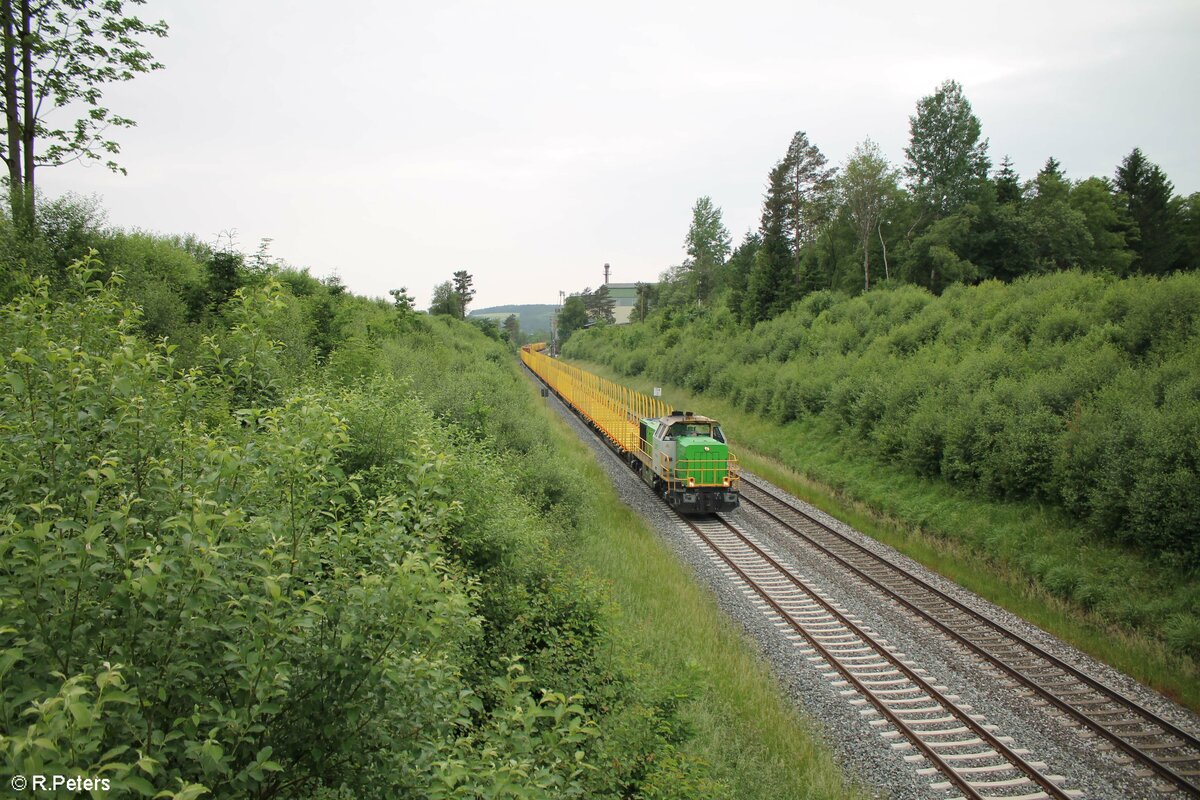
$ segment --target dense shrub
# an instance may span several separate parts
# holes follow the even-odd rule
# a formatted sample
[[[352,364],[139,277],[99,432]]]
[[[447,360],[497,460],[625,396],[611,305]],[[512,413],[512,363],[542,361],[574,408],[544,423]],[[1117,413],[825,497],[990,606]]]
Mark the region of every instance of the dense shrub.
[[[170,344],[150,345],[144,315],[118,277],[103,283],[95,261],[70,268],[60,290],[39,279],[0,310],[0,747],[12,772],[105,775],[115,795],[189,797],[551,797],[649,794],[677,798],[708,784],[704,766],[681,754],[670,702],[644,694],[612,653],[605,591],[555,562],[550,542],[568,532],[589,496],[578,480],[556,472],[546,424],[530,414],[530,396],[500,346],[458,322],[417,323],[373,302],[342,296],[329,328],[328,370],[316,372],[309,343],[312,318],[289,289],[265,276],[234,291],[183,362]],[[595,769],[600,759],[644,766],[637,771]],[[167,337],[195,323],[169,315]],[[367,344],[384,336],[407,336],[404,346]]]

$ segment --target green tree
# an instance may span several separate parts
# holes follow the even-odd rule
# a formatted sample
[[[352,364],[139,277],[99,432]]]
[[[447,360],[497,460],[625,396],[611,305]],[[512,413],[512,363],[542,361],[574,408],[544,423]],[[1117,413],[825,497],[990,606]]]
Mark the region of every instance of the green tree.
[[[970,283],[979,277],[979,267],[963,255],[971,250],[972,231],[977,219],[977,208],[971,204],[962,211],[937,220],[912,242],[906,262],[905,278],[909,281],[925,286],[935,293],[941,293],[951,283]]]
[[[1032,182],[1029,191],[1030,199],[1025,209],[1025,214],[1034,245],[1035,261],[1040,270],[1063,269],[1081,266],[1094,245],[1084,215],[1070,204],[1071,185],[1065,177],[1057,160],[1050,157]]]
[[[113,171],[125,172],[112,157],[119,153],[119,144],[108,136],[110,129],[133,126],[135,121],[113,113],[103,103],[103,86],[130,80],[138,74],[163,68],[143,46],[143,38],[167,36],[166,22],[149,24],[126,12],[126,6],[144,4],[139,0],[0,0],[0,31],[4,52],[0,64],[0,82],[2,86],[3,134],[0,138],[0,150],[8,171],[11,210],[14,221],[32,227],[35,221],[35,170],[41,166],[58,166],[78,160],[101,160]],[[68,107],[79,114],[74,121],[59,128],[48,123],[52,113]],[[49,144],[42,153],[37,151],[39,141]]]
[[[917,113],[910,117],[910,143],[905,151],[908,161],[905,172],[911,183],[915,194],[926,210],[935,217],[945,216],[964,204],[986,178],[990,165],[987,153],[988,141],[980,140],[981,126],[959,84],[953,80],[942,83],[934,94],[923,98],[917,103]]]
[[[881,220],[887,205],[897,190],[898,173],[882,154],[877,144],[869,138],[857,145],[838,178],[837,183],[840,199],[849,215],[853,218],[863,253],[864,289],[870,290],[870,251],[873,237],[878,235],[882,245]]]
[[[514,345],[520,345],[521,341],[519,319],[515,313],[510,315],[504,320],[503,329],[505,336],[510,343]]]
[[[388,294],[393,298],[393,306],[402,313],[408,313],[414,311],[414,306],[415,298],[407,293],[407,287],[402,287],[398,289],[389,290]]]
[[[803,248],[814,240],[821,226],[830,219],[836,168],[827,166],[827,159],[816,146],[809,141],[805,131],[797,131],[793,136],[783,160],[786,209],[786,225],[793,255],[798,257]]]
[[[649,312],[653,309],[656,292],[656,285],[639,282],[635,284],[636,298],[634,314],[638,322],[644,322]]]
[[[1133,224],[1122,201],[1114,192],[1112,185],[1107,179],[1092,177],[1079,183],[1072,188],[1069,201],[1072,207],[1081,214],[1090,236],[1091,243],[1080,265],[1085,269],[1108,272],[1118,275],[1127,274],[1134,257],[1126,241]]]
[[[244,283],[244,257],[230,248],[212,253],[208,263],[208,285],[209,307],[215,310],[229,299]]]
[[[781,162],[771,170],[760,226],[761,246],[756,250],[743,301],[742,318],[752,325],[761,320],[770,319],[787,309],[798,296],[798,284],[788,229],[789,189],[787,163]]]
[[[975,232],[982,240],[984,251],[980,259],[981,277],[990,277],[1005,281],[1012,281],[1034,270],[1036,263],[1034,236],[1030,223],[1030,214],[1026,213],[1023,199],[995,204],[990,213],[978,221]]]
[[[1115,185],[1126,201],[1126,206],[1136,228],[1136,235],[1129,240],[1135,256],[1133,268],[1139,272],[1151,274],[1164,274],[1182,266],[1183,243],[1177,204],[1172,203],[1173,187],[1161,169],[1146,158],[1139,148],[1134,148],[1117,169]]]
[[[583,298],[577,295],[573,295],[566,299],[558,315],[557,335],[560,346],[568,340],[573,332],[584,327],[588,321],[588,314]]]
[[[1019,204],[1023,196],[1019,174],[1015,170],[1010,156],[1005,155],[1002,160],[1000,168],[995,174],[994,181],[997,201],[1002,204]]]
[[[588,323],[605,323],[610,324],[615,323],[615,302],[610,295],[606,286],[602,285],[594,293],[589,287],[578,295],[582,301],[586,312]]]
[[[704,196],[697,200],[692,209],[693,217],[685,242],[688,258],[684,264],[693,295],[698,302],[705,302],[713,290],[716,278],[730,251],[730,236],[722,221],[721,208],[715,207],[710,197]]]
[[[1186,255],[1185,268],[1194,269],[1200,267],[1200,192],[1194,192],[1180,203],[1181,225]]]
[[[743,237],[742,241],[730,256],[725,266],[723,284],[728,287],[727,303],[739,321],[745,321],[745,299],[750,275],[754,265],[755,255],[761,245],[761,238],[756,231],[748,230]]]
[[[435,286],[429,313],[439,315],[458,316],[462,305],[449,280]]]
[[[473,277],[465,270],[459,270],[454,273],[453,278],[453,288],[458,300],[457,313],[460,319],[466,319],[466,309],[470,301],[474,298],[475,293],[472,287],[473,283]]]

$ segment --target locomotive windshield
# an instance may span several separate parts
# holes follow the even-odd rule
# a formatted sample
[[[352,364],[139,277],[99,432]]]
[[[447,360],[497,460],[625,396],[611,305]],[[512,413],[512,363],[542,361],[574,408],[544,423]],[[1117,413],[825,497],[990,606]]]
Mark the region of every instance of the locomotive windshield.
[[[719,426],[710,423],[682,422],[677,422],[669,426],[664,436],[664,440],[673,440],[682,436],[699,436],[710,437],[721,443],[725,443],[725,438]]]

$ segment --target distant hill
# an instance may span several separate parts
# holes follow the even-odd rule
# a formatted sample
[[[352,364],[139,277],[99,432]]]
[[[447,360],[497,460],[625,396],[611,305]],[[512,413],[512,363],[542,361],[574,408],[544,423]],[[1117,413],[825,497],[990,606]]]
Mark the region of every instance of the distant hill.
[[[516,314],[523,334],[531,335],[539,331],[545,332],[547,338],[551,329],[550,321],[558,306],[552,304],[526,304],[497,306],[472,310],[468,313],[468,317],[483,317],[495,319],[498,323],[502,323],[511,314]]]

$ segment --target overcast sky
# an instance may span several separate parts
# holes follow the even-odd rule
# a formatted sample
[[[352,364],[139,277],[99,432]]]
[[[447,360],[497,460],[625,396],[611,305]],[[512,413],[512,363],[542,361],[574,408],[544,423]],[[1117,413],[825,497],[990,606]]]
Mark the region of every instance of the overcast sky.
[[[651,280],[684,257],[683,244],[695,198],[711,195],[736,241],[757,222],[767,173],[800,129],[836,164],[868,135],[899,165],[915,103],[949,77],[960,81],[982,123],[994,164],[1007,152],[1027,179],[1053,154],[1071,178],[1112,174],[1121,158],[1138,145],[1185,194],[1200,190],[1200,92],[1200,1],[1182,0],[1059,2],[745,2],[520,2],[264,0],[151,0],[137,13],[169,22],[171,35],[150,45],[166,69],[107,90],[109,106],[140,124],[119,134],[127,178],[77,164],[38,173],[46,193],[100,194],[111,225],[170,233],[194,233],[211,242],[223,231],[236,231],[240,248],[249,253],[267,236],[274,255],[323,277],[336,271],[356,294],[379,295],[403,285],[427,308],[433,286],[463,268],[475,276],[475,306],[557,302],[558,292],[598,286],[606,261],[616,282]]]

